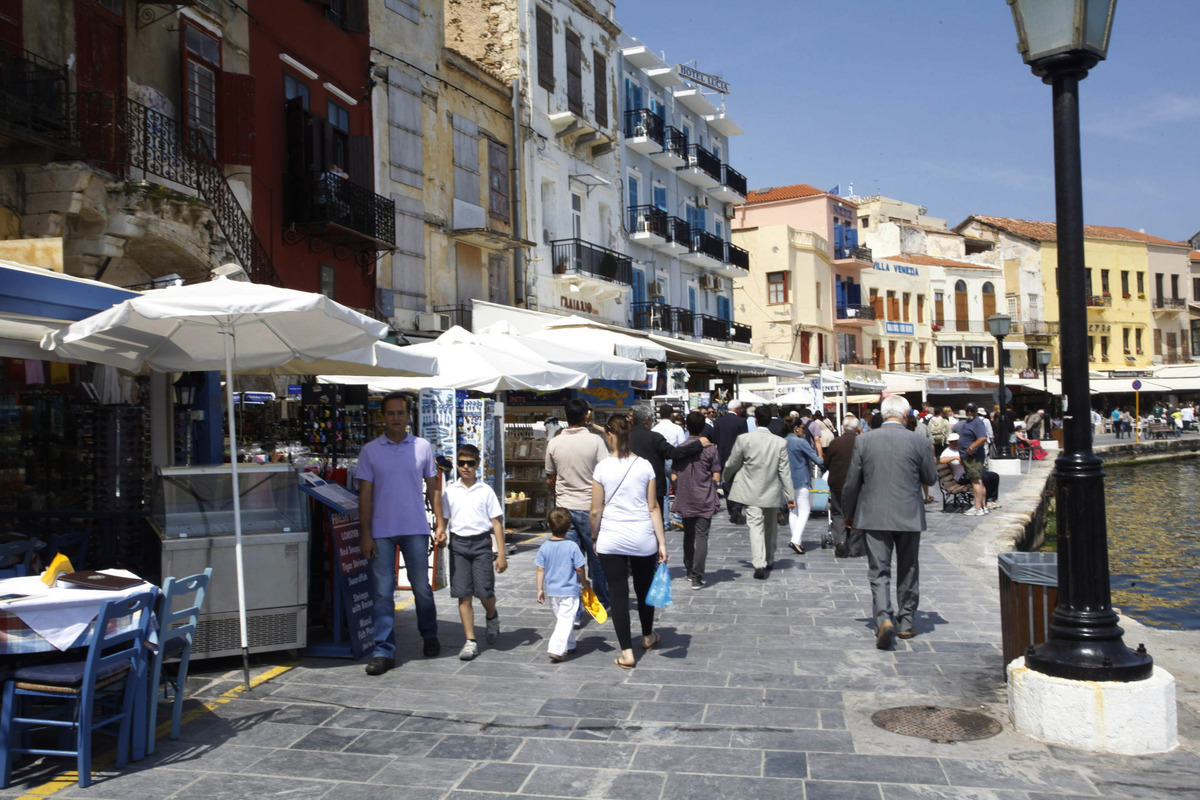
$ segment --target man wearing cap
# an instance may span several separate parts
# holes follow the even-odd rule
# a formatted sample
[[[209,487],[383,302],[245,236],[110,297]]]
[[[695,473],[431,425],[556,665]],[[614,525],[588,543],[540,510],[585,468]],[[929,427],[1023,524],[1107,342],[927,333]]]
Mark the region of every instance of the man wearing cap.
[[[988,513],[986,506],[986,492],[983,482],[983,476],[988,437],[988,430],[984,420],[977,415],[977,406],[973,403],[968,403],[965,408],[967,419],[959,430],[959,450],[963,463],[964,471],[971,484],[974,497],[974,507],[963,514],[977,516]]]
[[[1026,431],[1029,438],[1040,440],[1042,437],[1042,428],[1045,411],[1040,409],[1033,412],[1026,418],[1025,423]]]

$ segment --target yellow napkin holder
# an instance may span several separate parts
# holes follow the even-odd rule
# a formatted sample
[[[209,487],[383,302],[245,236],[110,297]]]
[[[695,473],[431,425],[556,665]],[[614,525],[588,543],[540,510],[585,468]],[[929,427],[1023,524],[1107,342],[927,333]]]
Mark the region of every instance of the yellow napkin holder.
[[[75,572],[74,568],[66,555],[59,553],[55,557],[40,578],[47,587],[52,587],[60,575]]]

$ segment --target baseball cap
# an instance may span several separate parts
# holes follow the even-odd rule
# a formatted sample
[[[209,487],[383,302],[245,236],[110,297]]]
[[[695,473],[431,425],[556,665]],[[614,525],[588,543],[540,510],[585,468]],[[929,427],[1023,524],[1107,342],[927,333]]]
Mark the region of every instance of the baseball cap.
[[[977,405],[973,403],[969,402],[965,405],[965,411],[969,413],[977,411]]]

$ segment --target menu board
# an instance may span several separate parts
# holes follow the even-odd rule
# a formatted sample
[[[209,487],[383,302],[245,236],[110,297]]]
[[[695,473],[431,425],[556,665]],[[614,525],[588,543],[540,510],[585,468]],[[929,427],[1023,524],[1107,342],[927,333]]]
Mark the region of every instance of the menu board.
[[[359,519],[358,512],[346,514],[331,513],[329,517],[332,545],[337,563],[342,603],[351,650],[354,657],[358,658],[370,652],[374,645],[373,616],[373,603],[369,560],[362,555]]]

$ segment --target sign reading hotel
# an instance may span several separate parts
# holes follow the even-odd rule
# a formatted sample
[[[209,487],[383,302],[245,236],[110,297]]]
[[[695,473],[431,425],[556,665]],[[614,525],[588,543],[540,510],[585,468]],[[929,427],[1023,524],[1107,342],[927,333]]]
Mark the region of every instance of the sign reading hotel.
[[[727,95],[730,91],[730,87],[728,83],[723,80],[718,76],[704,73],[692,67],[681,64],[677,64],[676,69],[680,76],[692,82],[714,90]]]
[[[914,335],[914,326],[912,323],[885,321],[885,333],[891,334]]]
[[[599,314],[598,310],[591,302],[581,300],[567,296],[561,294],[560,299],[560,306],[564,308],[583,313],[595,315]]]

